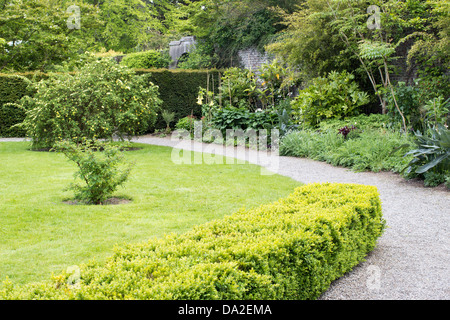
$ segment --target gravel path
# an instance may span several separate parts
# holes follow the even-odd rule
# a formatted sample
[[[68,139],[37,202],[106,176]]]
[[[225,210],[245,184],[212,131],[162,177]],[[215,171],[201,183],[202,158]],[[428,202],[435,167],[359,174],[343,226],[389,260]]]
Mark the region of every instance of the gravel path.
[[[290,157],[280,157],[266,158],[263,153],[241,148],[226,148],[187,141],[179,142],[164,138],[145,136],[133,141],[147,144],[176,147],[180,149],[191,150],[230,156],[264,166],[272,171],[304,183],[323,182],[354,183],[377,186],[383,203],[383,214],[388,227],[384,234],[379,240],[377,248],[369,254],[367,259],[334,283],[320,298],[324,300],[446,300],[450,299],[450,234],[449,230],[450,212],[450,192],[442,188],[425,188],[419,183],[409,182],[397,175],[390,173],[374,173],[368,172],[356,173],[344,168],[335,167],[328,164],[307,159]]]
[[[245,149],[203,144],[189,141],[172,141],[168,138],[156,138],[148,135],[132,140],[141,143],[173,147],[202,152],[206,154],[220,154],[248,161],[266,168],[272,172],[287,176],[304,183],[323,182],[354,183],[378,186],[383,204],[383,214],[388,227],[383,236],[379,239],[377,248],[368,255],[365,262],[363,262],[341,278],[333,282],[331,286],[319,299],[327,300],[450,300],[450,235],[449,231],[450,209],[450,192],[442,188],[427,189],[416,183],[407,181],[397,175],[390,173],[353,172],[347,169],[332,166],[324,163],[301,158],[285,157],[266,157],[266,153]],[[179,153],[174,151],[173,156],[178,159]],[[261,170],[262,174],[268,174],[267,170]],[[0,139],[0,141],[11,141],[11,139]]]

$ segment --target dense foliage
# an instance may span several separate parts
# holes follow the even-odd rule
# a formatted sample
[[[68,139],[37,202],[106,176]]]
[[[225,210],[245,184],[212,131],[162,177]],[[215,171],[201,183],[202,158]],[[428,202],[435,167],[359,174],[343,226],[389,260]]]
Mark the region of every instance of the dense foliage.
[[[121,147],[102,142],[94,141],[86,141],[83,143],[77,144],[67,141],[60,141],[55,144],[55,150],[62,152],[66,157],[77,165],[78,170],[74,175],[76,182],[70,185],[69,189],[74,191],[75,195],[75,199],[87,204],[103,204],[116,191],[117,187],[123,184],[128,178],[131,169],[131,165],[126,163],[120,149]]]
[[[209,222],[181,235],[168,235],[161,239],[152,239],[146,243],[129,245],[116,248],[115,254],[105,263],[92,262],[80,266],[80,278],[74,281],[71,274],[65,273],[53,277],[51,281],[16,287],[8,281],[0,289],[0,299],[97,299],[216,300],[316,299],[327,289],[332,282],[353,268],[374,248],[385,227],[379,195],[375,187],[343,184],[311,184],[297,189],[289,196],[274,203],[248,210],[243,209],[222,219]]]
[[[0,0],[0,71],[4,72],[8,70],[23,71],[45,70],[53,65],[75,58],[79,53],[80,48],[86,49],[94,43],[94,34],[101,24],[98,18],[98,7],[79,1],[78,5],[82,14],[82,24],[80,29],[68,27],[68,19],[74,14],[68,11],[69,6],[74,4],[70,1],[60,0],[24,0],[18,1]]]
[[[146,69],[157,68],[168,68],[171,61],[170,57],[159,52],[154,50],[150,50],[148,51],[132,53],[127,55],[122,59],[121,64],[122,64],[130,68]]]
[[[384,171],[401,172],[411,159],[411,156],[405,158],[403,153],[392,152],[398,148],[412,144],[412,139],[399,133],[387,129],[388,119],[375,116],[361,116],[342,121],[336,121],[329,125],[324,121],[320,131],[312,130],[291,131],[280,142],[280,154],[288,156],[305,157],[329,163],[333,165],[347,167],[357,171],[369,170],[375,172]],[[350,125],[351,129],[346,136],[342,134]],[[383,119],[385,128],[382,127]]]
[[[28,90],[29,79],[25,76],[32,77],[32,74],[24,75],[12,75],[0,74],[0,137],[20,137],[25,136],[26,132],[23,129],[13,126],[20,123],[25,119],[25,111],[16,105],[15,102],[19,101],[24,95],[31,94]]]
[[[332,72],[326,77],[320,77],[313,79],[310,85],[306,88],[300,91],[298,97],[296,97],[293,103],[293,108],[294,114],[301,124],[314,127],[318,125],[321,121],[332,118],[342,119],[346,117],[357,115],[360,111],[359,108],[369,102],[369,97],[367,93],[359,89],[357,83],[353,81],[354,76],[344,71],[343,73]]]
[[[21,99],[19,104],[26,112],[26,117],[22,124],[31,140],[33,148],[51,148],[58,140],[69,140],[75,142],[79,142],[85,139],[93,140],[98,139],[112,139],[115,135],[122,139],[145,131],[155,122],[160,102],[158,95],[158,88],[147,80],[148,76],[138,76],[131,70],[116,64],[110,60],[99,60],[85,66],[78,72],[73,74],[53,74],[46,80],[30,84],[36,92],[33,96],[26,96]]]

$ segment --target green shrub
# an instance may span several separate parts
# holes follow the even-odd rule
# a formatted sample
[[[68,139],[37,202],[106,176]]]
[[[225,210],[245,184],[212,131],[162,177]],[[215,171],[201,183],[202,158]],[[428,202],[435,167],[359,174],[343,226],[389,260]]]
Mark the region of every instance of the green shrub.
[[[357,115],[359,112],[358,108],[368,103],[369,99],[368,94],[360,90],[352,75],[344,71],[340,73],[336,72],[330,72],[326,78],[320,77],[313,79],[311,84],[306,88],[300,91],[298,97],[293,101],[292,106],[293,111],[299,123],[309,126],[316,127],[322,120],[335,118],[340,119],[351,116]]]
[[[19,103],[26,110],[26,117],[22,126],[27,130],[27,134],[32,140],[33,149],[44,148],[51,148],[56,141],[68,139],[77,142],[87,139],[93,140],[102,138],[111,140],[115,134],[121,138],[145,132],[155,121],[160,101],[158,97],[158,88],[149,81],[147,76],[136,76],[132,70],[118,65],[109,59],[104,59],[86,65],[77,73],[52,74],[47,80],[31,84],[36,93],[32,97],[28,96],[23,97]]]
[[[140,75],[144,74],[148,75],[148,81],[156,84],[159,88],[160,97],[162,101],[161,109],[166,111],[175,113],[174,123],[180,119],[193,114],[196,118],[202,118],[202,111],[201,106],[197,104],[199,87],[204,87],[208,86],[211,90],[217,92],[220,71],[214,70],[171,70],[161,69],[157,70],[147,69],[137,69],[136,73]],[[166,129],[166,124],[161,115],[159,116],[154,128],[161,129]],[[207,84],[209,80],[209,86]]]
[[[379,195],[375,187],[349,184],[311,184],[297,189],[289,196],[274,203],[247,210],[243,209],[227,217],[201,225],[182,235],[172,234],[140,244],[132,244],[115,249],[115,254],[104,263],[91,262],[80,266],[80,280],[74,284],[70,274],[64,273],[47,282],[31,284],[19,287],[8,281],[0,289],[0,299],[105,299],[208,300],[219,299],[223,300],[316,299],[337,279],[357,265],[375,246],[385,227],[385,222],[382,217]]]
[[[193,134],[194,132],[196,117],[194,116],[186,116],[185,118],[179,119],[175,126],[176,129],[179,130],[185,130]]]
[[[271,109],[260,110],[255,112],[250,112],[248,109],[244,108],[224,107],[213,112],[213,115],[211,121],[211,125],[215,128],[221,130],[222,134],[225,136],[227,129],[252,129],[256,130],[263,129],[270,129],[277,125],[278,119],[277,113]]]
[[[128,54],[122,59],[120,63],[130,68],[146,69],[157,68],[168,68],[171,61],[170,57],[159,52],[154,50],[148,50],[150,51],[139,52]]]
[[[323,132],[308,130],[301,131],[294,131],[286,135],[280,142],[280,154],[286,156],[307,157],[315,160],[324,161],[333,165],[347,167],[357,171],[369,170],[374,172],[385,171],[401,172],[404,167],[411,159],[411,157],[404,157],[402,153],[396,152],[397,148],[410,144],[411,140],[407,137],[399,133],[389,131],[377,130],[369,130],[356,132],[352,131],[346,140],[337,130],[330,130]]]
[[[448,176],[449,178],[450,176],[450,172],[446,175],[442,173],[430,171],[424,174],[424,186],[427,187],[436,187],[446,182]]]
[[[395,96],[398,105],[406,119],[407,126],[413,130],[425,130],[429,124],[437,125],[437,123],[445,124],[449,116],[449,95],[448,90],[450,86],[449,80],[444,77],[430,80],[418,80],[415,85],[407,85],[403,82],[397,83],[394,88]],[[388,113],[391,123],[401,123],[402,119],[395,106],[392,94],[388,93],[386,97],[388,104]]]
[[[131,169],[131,165],[125,163],[124,158],[119,146],[114,146],[108,143],[88,141],[84,144],[76,144],[72,142],[65,141],[61,141],[56,144],[55,149],[61,152],[70,160],[76,163],[78,170],[74,175],[75,179],[79,178],[82,183],[81,185],[77,182],[70,185],[69,189],[75,191],[75,199],[80,200],[85,203],[98,205],[103,203],[106,200],[114,193],[118,186],[122,185],[128,178]]]

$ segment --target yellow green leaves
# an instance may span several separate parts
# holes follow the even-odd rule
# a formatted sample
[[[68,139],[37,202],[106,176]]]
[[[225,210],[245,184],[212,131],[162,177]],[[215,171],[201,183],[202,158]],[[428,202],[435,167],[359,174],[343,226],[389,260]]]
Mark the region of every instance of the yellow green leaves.
[[[243,209],[222,219],[200,225],[185,234],[171,234],[159,239],[153,239],[148,242],[117,247],[113,256],[103,264],[80,265],[80,287],[74,291],[67,284],[68,276],[58,279],[59,287],[36,284],[21,288],[0,290],[0,298],[53,299],[65,299],[69,297],[76,299],[194,299],[198,300],[217,299],[315,299],[329,287],[330,283],[358,264],[375,246],[385,227],[378,191],[375,187],[351,184],[309,184],[296,189],[291,195],[274,203],[247,210]],[[34,290],[39,287],[43,290]]]

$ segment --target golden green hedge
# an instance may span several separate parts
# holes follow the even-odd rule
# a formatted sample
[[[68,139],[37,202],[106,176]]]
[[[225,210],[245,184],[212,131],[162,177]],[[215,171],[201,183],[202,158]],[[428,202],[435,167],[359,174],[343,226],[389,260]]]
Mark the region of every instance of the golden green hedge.
[[[62,274],[45,283],[16,287],[11,283],[5,283],[0,291],[0,298],[5,299],[188,299],[204,300],[211,299],[231,300],[264,299],[316,299],[337,279],[357,265],[375,246],[385,227],[385,222],[382,217],[379,195],[375,187],[350,184],[310,184],[297,189],[289,196],[274,203],[248,210],[243,209],[222,219],[203,224],[184,234],[167,236],[140,244],[133,244],[115,249],[115,254],[104,263],[92,263],[81,265],[80,279],[70,284],[69,274]]]

